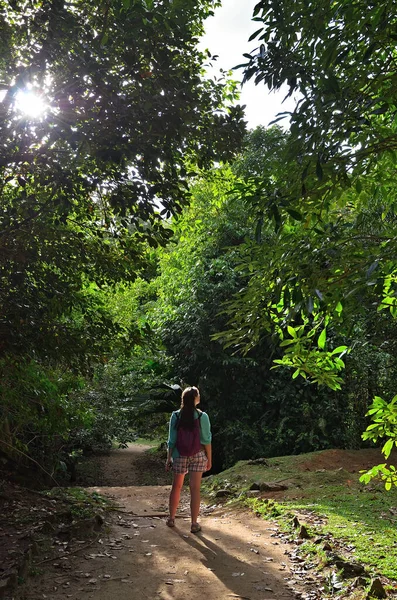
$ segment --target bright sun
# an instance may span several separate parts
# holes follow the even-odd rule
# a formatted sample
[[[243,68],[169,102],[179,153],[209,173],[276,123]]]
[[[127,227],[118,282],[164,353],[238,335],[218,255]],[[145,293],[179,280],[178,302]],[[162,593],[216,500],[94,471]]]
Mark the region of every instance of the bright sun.
[[[15,103],[15,108],[21,113],[26,116],[33,118],[39,118],[43,115],[47,108],[47,105],[41,97],[36,93],[30,90],[26,91],[21,90],[16,94]]]

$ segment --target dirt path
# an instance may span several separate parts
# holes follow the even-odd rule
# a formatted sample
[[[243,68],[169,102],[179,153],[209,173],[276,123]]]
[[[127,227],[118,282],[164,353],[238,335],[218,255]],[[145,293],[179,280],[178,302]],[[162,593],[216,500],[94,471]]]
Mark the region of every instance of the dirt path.
[[[29,580],[28,584],[20,588],[17,600],[61,600],[68,599],[123,600],[130,597],[136,600],[213,600],[237,598],[248,600],[277,600],[299,598],[322,598],[315,590],[309,591],[313,581],[302,581],[299,588],[296,579],[296,567],[287,555],[292,547],[276,534],[274,525],[256,517],[248,512],[218,507],[203,507],[201,519],[202,531],[197,536],[190,533],[188,494],[184,492],[176,528],[166,528],[165,520],[154,515],[166,514],[170,485],[130,485],[132,481],[142,481],[145,477],[143,466],[145,462],[144,447],[134,447],[122,451],[117,451],[102,460],[103,481],[109,485],[92,488],[97,492],[112,497],[120,507],[120,512],[114,512],[111,521],[91,545],[74,541],[73,554],[46,563],[44,571]],[[164,479],[164,473],[156,468],[150,469],[152,478]]]

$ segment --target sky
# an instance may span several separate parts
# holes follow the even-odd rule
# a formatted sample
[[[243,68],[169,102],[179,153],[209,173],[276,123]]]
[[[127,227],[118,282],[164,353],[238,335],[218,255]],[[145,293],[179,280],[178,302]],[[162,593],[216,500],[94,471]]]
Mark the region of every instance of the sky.
[[[223,0],[222,7],[215,10],[215,16],[207,19],[205,23],[206,32],[201,40],[200,49],[208,48],[213,55],[219,55],[215,65],[226,70],[230,69],[239,64],[247,61],[242,55],[259,46],[257,41],[248,42],[248,37],[260,27],[260,23],[251,21],[254,6],[257,4],[258,0]],[[250,128],[260,125],[266,126],[276,117],[277,113],[293,109],[294,103],[291,98],[281,104],[287,92],[269,93],[268,88],[262,83],[257,86],[251,81],[243,85],[241,94],[240,103],[246,105],[246,118]],[[233,75],[234,79],[241,81],[242,77],[242,70],[236,70]],[[278,123],[283,127],[287,127],[289,121],[286,119]]]

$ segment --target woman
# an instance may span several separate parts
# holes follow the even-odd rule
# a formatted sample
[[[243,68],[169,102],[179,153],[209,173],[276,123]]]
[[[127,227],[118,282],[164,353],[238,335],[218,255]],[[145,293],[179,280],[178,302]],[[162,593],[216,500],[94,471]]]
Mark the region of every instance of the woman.
[[[166,523],[169,527],[175,527],[175,517],[180,498],[181,491],[186,473],[189,473],[190,502],[191,516],[191,533],[197,533],[202,529],[197,521],[200,507],[200,487],[203,472],[210,470],[212,465],[212,453],[211,442],[212,438],[209,417],[205,412],[200,411],[196,408],[200,401],[200,394],[197,387],[188,387],[183,391],[180,410],[173,412],[170,419],[169,428],[168,449],[166,467],[167,472],[172,466],[173,474],[173,481],[169,501],[169,516]]]

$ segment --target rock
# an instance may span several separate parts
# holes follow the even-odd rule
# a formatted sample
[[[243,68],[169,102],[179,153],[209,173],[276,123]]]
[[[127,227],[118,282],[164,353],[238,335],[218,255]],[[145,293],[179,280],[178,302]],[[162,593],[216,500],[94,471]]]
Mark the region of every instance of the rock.
[[[377,578],[372,581],[370,589],[367,596],[368,599],[373,597],[378,598],[387,598],[387,594],[379,578]]]
[[[353,588],[357,588],[364,587],[367,585],[367,581],[364,577],[360,576],[356,578],[352,585]]]
[[[327,542],[325,542],[323,546],[323,550],[327,552],[331,552],[332,550],[332,549],[331,545]]]
[[[294,527],[295,528],[296,528],[300,527],[300,523],[299,520],[297,516],[294,516],[292,523]]]
[[[232,494],[233,493],[229,490],[225,489],[219,489],[215,494],[215,498],[219,498],[231,496]]]
[[[249,498],[258,497],[258,496],[260,493],[260,491],[258,490],[248,490],[245,495]]]
[[[254,484],[253,482],[249,489],[252,490],[260,490],[260,484],[258,482],[254,482]]]
[[[97,514],[92,518],[79,520],[79,521],[72,522],[72,524],[64,526],[59,529],[57,533],[57,537],[64,541],[70,541],[73,537],[77,537],[83,535],[88,535],[96,531],[100,530],[104,522],[103,516]]]
[[[100,514],[96,514],[93,520],[94,521],[93,526],[95,531],[96,531],[100,530],[104,523],[104,519],[103,518]]]
[[[364,567],[358,563],[344,561],[344,560],[339,558],[334,561],[336,568],[342,572],[343,577],[347,578],[362,575],[365,571]]]
[[[268,463],[266,459],[264,458],[258,458],[256,459],[252,459],[247,461],[247,464],[260,465],[268,466]]]
[[[274,483],[267,483],[263,482],[259,484],[259,487],[260,491],[268,491],[272,492],[279,491],[283,491],[288,489],[288,486],[282,484]]]
[[[306,527],[303,525],[302,524],[299,533],[299,538],[304,539],[310,539],[310,536],[308,532]]]
[[[281,491],[286,490],[289,488],[286,486],[281,484],[275,483],[259,482],[255,482],[250,485],[250,490],[271,491]]]

